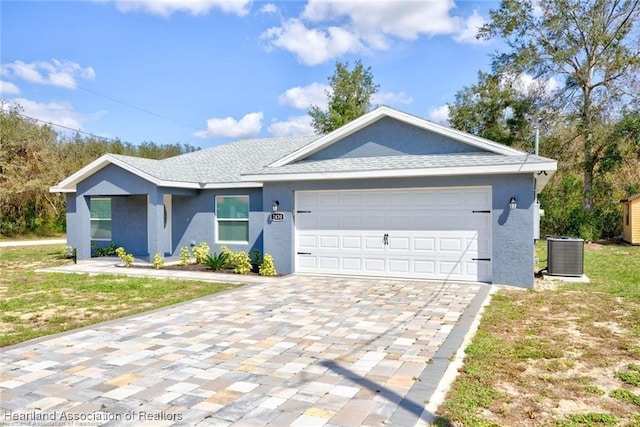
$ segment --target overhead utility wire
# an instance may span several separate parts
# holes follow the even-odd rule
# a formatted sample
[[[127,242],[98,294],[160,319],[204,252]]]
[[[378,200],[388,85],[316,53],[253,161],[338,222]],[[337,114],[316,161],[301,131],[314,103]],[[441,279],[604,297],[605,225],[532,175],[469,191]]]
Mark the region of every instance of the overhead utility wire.
[[[196,126],[159,114],[151,111],[117,99],[100,93],[84,87],[82,86],[76,85],[76,88],[83,90],[92,94],[109,100],[137,110],[157,117],[166,120],[197,130],[202,129]],[[0,57],[3,62],[12,64],[13,65],[21,67],[25,69],[31,69],[21,64],[15,62],[17,61],[10,61],[4,57]],[[53,76],[49,76],[49,79],[67,83],[63,80]]]
[[[24,118],[30,119],[41,123],[66,129],[75,132],[93,137],[111,141],[114,142],[124,142],[119,140],[111,138],[101,136],[88,132],[77,129],[72,128],[67,126],[44,120],[39,119],[17,112],[14,113]]]

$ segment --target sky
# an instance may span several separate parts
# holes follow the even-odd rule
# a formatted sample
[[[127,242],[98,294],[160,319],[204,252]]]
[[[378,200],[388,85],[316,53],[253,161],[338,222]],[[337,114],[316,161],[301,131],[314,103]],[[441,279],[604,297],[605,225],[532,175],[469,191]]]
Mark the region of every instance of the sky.
[[[307,110],[311,104],[326,108],[328,81],[338,61],[352,65],[359,59],[371,72],[380,89],[372,100],[374,105],[385,105],[440,123],[446,123],[447,104],[454,102],[456,92],[477,82],[477,71],[490,69],[490,55],[498,49],[499,41],[476,40],[476,29],[488,20],[490,9],[499,7],[496,1],[474,0],[317,0],[295,1],[205,0],[131,0],[59,1],[1,0],[0,5],[0,95],[4,106],[20,104],[23,115],[54,124],[57,131],[71,133],[68,128],[107,138],[118,138],[129,143],[186,144],[204,148],[238,139],[313,134]]]

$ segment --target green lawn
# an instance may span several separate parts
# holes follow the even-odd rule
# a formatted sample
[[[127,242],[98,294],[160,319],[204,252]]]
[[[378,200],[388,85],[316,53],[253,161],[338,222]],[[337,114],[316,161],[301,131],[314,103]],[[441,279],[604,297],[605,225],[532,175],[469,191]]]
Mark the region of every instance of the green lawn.
[[[551,289],[529,291],[506,289],[498,291],[485,311],[477,333],[467,350],[463,368],[439,411],[439,425],[491,426],[495,425],[568,426],[640,426],[640,386],[636,381],[640,375],[640,247],[612,244],[585,245],[585,272],[592,282],[563,284]],[[546,265],[546,242],[539,242],[537,249],[541,266]]]
[[[235,285],[210,283],[194,281],[127,277],[112,275],[88,275],[53,273],[36,273],[35,269],[72,262],[62,257],[63,246],[47,246],[0,248],[0,346],[6,346],[27,340],[157,308],[215,293],[235,287]]]

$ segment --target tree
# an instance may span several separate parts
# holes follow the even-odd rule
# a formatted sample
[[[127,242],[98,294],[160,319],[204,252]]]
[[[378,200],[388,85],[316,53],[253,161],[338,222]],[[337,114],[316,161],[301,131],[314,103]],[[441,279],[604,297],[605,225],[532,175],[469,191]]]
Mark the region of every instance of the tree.
[[[371,108],[370,97],[378,91],[379,85],[374,83],[371,67],[364,67],[359,59],[354,65],[353,69],[349,71],[349,63],[336,63],[335,73],[329,78],[330,84],[330,89],[325,91],[328,99],[328,107],[326,111],[313,104],[308,110],[315,131],[320,134],[330,132],[344,125],[368,112]]]
[[[465,87],[456,93],[454,103],[449,105],[449,122],[452,127],[470,133],[510,146],[516,146],[527,150],[532,147],[531,140],[531,126],[530,119],[537,115],[535,111],[535,97],[530,93],[517,85],[513,78],[482,72],[478,72],[478,83],[471,86]]]
[[[591,211],[593,203],[592,192],[594,175],[600,163],[613,154],[608,134],[602,131],[618,120],[625,106],[631,105],[638,96],[638,77],[640,73],[640,45],[637,34],[640,18],[640,0],[550,0],[543,2],[528,0],[503,0],[499,9],[490,12],[491,20],[480,29],[479,37],[487,39],[498,36],[505,40],[511,51],[494,57],[493,68],[496,73],[517,75],[521,73],[529,73],[536,78],[564,80],[564,86],[548,99],[548,106],[563,114],[570,120],[575,120],[578,140],[582,149],[583,195],[582,204],[585,212]]]

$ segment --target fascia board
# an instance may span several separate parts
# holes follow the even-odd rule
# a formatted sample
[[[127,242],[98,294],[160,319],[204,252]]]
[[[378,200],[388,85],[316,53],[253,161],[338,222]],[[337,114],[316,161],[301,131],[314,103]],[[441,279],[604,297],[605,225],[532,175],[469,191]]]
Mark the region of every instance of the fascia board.
[[[489,175],[511,173],[536,173],[542,171],[555,171],[557,167],[556,162],[544,162],[546,163],[526,164],[497,165],[489,168],[486,166],[469,166],[442,168],[402,169],[403,170],[392,169],[388,170],[333,172],[288,173],[257,175],[256,174],[243,176],[243,179],[250,181],[260,181],[264,182],[281,181],[298,181],[321,180],[352,179],[391,178],[437,176],[472,175]]]
[[[223,183],[209,183],[205,184],[200,188],[205,189],[225,189],[248,188],[259,188],[263,187],[262,182],[249,182],[241,181],[243,182]]]

